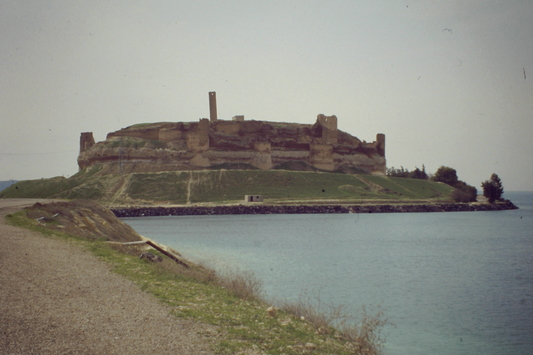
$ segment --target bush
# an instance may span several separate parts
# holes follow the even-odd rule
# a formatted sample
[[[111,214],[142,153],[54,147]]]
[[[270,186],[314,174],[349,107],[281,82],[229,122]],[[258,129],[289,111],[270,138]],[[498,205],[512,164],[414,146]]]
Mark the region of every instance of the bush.
[[[217,284],[231,292],[236,297],[246,300],[256,300],[261,298],[262,290],[262,283],[252,272],[248,271],[243,272],[237,271],[226,271],[216,275],[216,281]]]
[[[454,201],[459,202],[472,202],[476,201],[477,197],[477,189],[473,186],[465,184],[467,183],[461,182],[465,185],[464,186],[460,186],[455,189],[452,194],[452,197]]]
[[[456,202],[472,202],[476,201],[477,197],[477,189],[473,186],[469,185],[462,181],[458,179],[457,173],[455,169],[445,166],[441,166],[435,173],[432,179],[437,182],[442,182],[455,188],[455,189],[452,193],[452,199]]]

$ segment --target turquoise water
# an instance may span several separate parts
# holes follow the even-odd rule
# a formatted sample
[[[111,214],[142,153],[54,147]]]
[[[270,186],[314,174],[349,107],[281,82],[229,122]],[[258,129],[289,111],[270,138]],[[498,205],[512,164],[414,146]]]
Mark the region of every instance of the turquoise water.
[[[380,306],[393,326],[386,326],[383,332],[387,335],[386,354],[396,355],[413,354],[533,354],[533,193],[505,193],[521,209],[513,211],[387,214],[254,215],[132,218],[124,220],[141,234],[179,250],[189,259],[202,262],[220,270],[226,267],[252,270],[262,281],[268,298],[295,300],[302,294],[319,297],[324,303],[342,304],[354,311],[365,305]]]

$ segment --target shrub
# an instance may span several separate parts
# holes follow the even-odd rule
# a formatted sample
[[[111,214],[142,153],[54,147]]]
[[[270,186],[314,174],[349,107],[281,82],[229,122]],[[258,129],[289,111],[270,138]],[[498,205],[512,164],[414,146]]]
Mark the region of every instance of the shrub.
[[[216,275],[216,283],[230,292],[237,297],[246,300],[255,300],[260,299],[262,291],[262,282],[250,271],[240,272],[242,271],[228,270]]]
[[[457,202],[472,202],[476,201],[477,197],[477,190],[474,186],[468,185],[465,183],[461,181],[462,184],[456,184],[458,185],[454,191],[453,190],[452,196],[453,200]]]
[[[352,344],[355,353],[368,355],[381,354],[382,352],[383,344],[385,341],[381,334],[381,329],[389,322],[384,317],[384,311],[380,310],[375,314],[369,314],[364,306],[357,314],[357,324],[349,324],[349,323],[339,326],[342,336]]]
[[[442,182],[455,188],[455,189],[452,193],[452,199],[456,202],[472,202],[476,201],[477,197],[477,189],[473,186],[469,185],[462,181],[458,179],[456,170],[452,168],[444,166],[441,166],[435,173],[432,180],[438,182]]]

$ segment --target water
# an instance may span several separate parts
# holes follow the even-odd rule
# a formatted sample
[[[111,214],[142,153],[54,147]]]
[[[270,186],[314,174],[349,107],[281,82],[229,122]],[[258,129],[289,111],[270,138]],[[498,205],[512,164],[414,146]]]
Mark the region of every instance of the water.
[[[505,193],[521,209],[512,211],[392,214],[251,215],[227,216],[159,217],[124,219],[140,233],[178,250],[191,260],[203,262],[219,269],[229,266],[252,271],[263,281],[266,294],[271,298],[295,300],[303,293],[311,297],[319,296],[322,301],[345,305],[354,311],[365,305],[380,305],[390,322],[396,324],[383,329],[387,336],[386,355],[444,354],[533,354],[533,193]]]

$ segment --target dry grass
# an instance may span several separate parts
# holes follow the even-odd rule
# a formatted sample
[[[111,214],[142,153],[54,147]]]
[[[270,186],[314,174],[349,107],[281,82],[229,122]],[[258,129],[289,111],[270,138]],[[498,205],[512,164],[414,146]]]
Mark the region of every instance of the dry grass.
[[[217,284],[231,292],[234,295],[239,298],[246,300],[257,300],[261,299],[262,291],[262,282],[250,271],[243,272],[238,270],[226,270],[221,273],[217,274],[216,279]]]
[[[308,297],[301,296],[297,302],[283,302],[280,306],[280,308],[288,313],[305,320],[314,325],[319,333],[327,333],[331,331],[332,324],[336,317],[331,311],[328,316],[324,311],[325,305],[318,299],[315,303]],[[330,310],[335,307],[327,306]]]
[[[384,311],[380,310],[373,314],[367,312],[366,307],[363,306],[355,317],[356,323],[348,322],[348,319],[337,327],[344,338],[351,343],[354,348],[354,352],[363,355],[367,355],[381,354],[385,340],[381,333],[382,328],[386,325],[390,324],[384,316]]]
[[[336,306],[323,303],[318,297],[315,301],[306,296],[301,296],[297,302],[286,302],[281,305],[281,309],[288,313],[292,314],[305,320],[312,324],[320,334],[335,334],[350,344],[351,351],[355,354],[368,355],[377,355],[382,353],[383,347],[385,340],[381,333],[384,326],[390,324],[384,316],[384,310],[379,309],[374,313],[369,313],[367,307],[363,306],[355,315],[349,312],[345,306]]]

